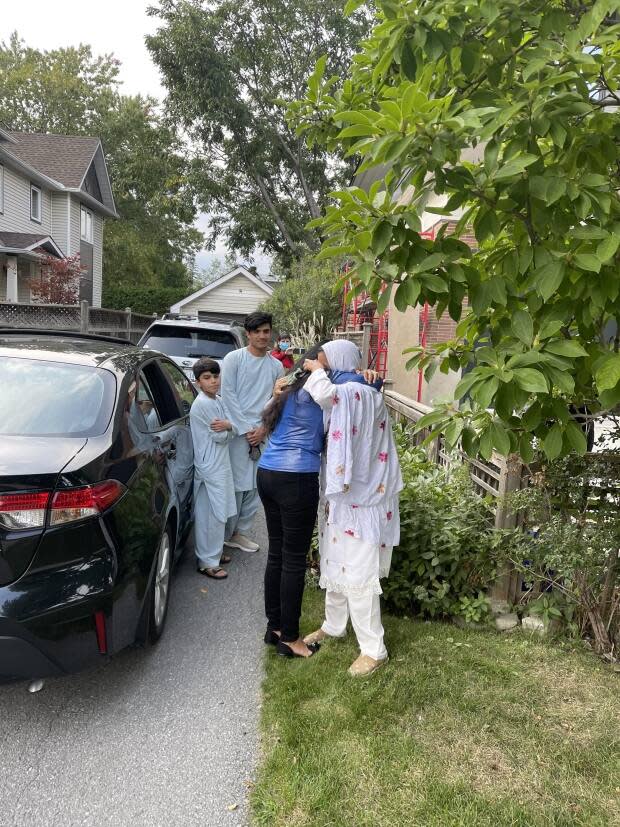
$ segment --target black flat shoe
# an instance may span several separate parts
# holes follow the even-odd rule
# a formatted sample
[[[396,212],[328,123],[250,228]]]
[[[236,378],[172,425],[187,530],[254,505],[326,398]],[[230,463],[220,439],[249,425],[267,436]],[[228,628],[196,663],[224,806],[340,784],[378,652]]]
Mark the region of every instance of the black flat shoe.
[[[280,640],[279,639],[276,649],[278,655],[289,658],[299,658],[310,657],[320,650],[320,643],[307,644],[307,648],[311,651],[311,655],[307,656],[301,655],[295,652],[291,648],[288,644]]]
[[[267,629],[264,636],[264,643],[268,645],[272,645],[277,646],[280,640],[280,636],[270,629]]]

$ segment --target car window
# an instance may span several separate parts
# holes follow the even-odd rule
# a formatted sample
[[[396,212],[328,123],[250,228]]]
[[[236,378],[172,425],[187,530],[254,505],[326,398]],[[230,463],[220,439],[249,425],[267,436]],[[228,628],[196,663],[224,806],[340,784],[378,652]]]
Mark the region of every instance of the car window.
[[[54,436],[96,436],[104,433],[112,415],[116,394],[116,380],[112,373],[101,368],[19,357],[3,357],[0,361],[0,435]]]
[[[162,427],[161,419],[158,413],[153,396],[149,388],[144,375],[141,374],[138,383],[136,397],[136,402],[141,412],[144,419],[144,424],[139,424],[140,430],[147,431],[155,431]]]
[[[205,356],[218,359],[222,359],[226,354],[237,348],[237,341],[231,332],[205,328],[165,325],[152,325],[142,342],[142,346],[149,349],[157,350],[170,356],[178,358],[197,359]]]
[[[180,407],[184,415],[188,414],[195,397],[196,397],[196,391],[193,386],[183,372],[172,363],[166,360],[157,360],[174,389]]]

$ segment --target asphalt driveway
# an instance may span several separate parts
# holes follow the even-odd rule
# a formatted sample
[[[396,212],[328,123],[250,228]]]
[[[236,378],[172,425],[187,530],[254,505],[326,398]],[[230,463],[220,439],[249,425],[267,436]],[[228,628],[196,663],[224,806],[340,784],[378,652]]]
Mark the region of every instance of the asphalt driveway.
[[[0,821],[4,827],[23,826],[112,825],[135,827],[173,825],[211,827],[247,825],[247,795],[257,763],[258,743],[257,729],[262,673],[263,632],[262,581],[266,543],[263,526],[254,534],[262,549],[254,555],[235,550],[226,583],[196,576],[191,548],[176,571],[166,632],[159,644],[150,650],[131,649],[83,674],[48,681],[41,693],[30,695],[25,683],[0,686]]]

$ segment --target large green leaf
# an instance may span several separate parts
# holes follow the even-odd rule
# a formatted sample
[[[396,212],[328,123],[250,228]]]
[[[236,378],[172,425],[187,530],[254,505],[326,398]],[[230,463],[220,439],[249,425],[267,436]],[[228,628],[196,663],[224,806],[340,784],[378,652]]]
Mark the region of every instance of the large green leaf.
[[[553,460],[559,457],[562,451],[563,439],[561,426],[556,423],[550,430],[543,442],[543,449],[548,459]]]
[[[392,225],[387,221],[383,220],[377,225],[372,236],[372,250],[375,255],[380,255],[390,243],[392,235],[393,229]]]
[[[545,351],[558,355],[563,356],[576,358],[580,357],[587,356],[587,352],[577,341],[566,339],[548,342],[545,346]]]
[[[548,389],[547,381],[544,375],[539,371],[533,368],[515,368],[514,373],[515,381],[523,390],[534,393],[546,393]]]
[[[586,437],[583,431],[576,422],[572,421],[565,426],[565,434],[567,441],[573,450],[580,454],[585,454],[587,450],[587,442]]]
[[[612,389],[620,382],[620,354],[614,354],[608,356],[596,372],[595,378],[599,392]]]
[[[533,336],[533,322],[529,313],[525,310],[518,310],[513,314],[512,321],[512,329],[516,337],[529,347],[532,344]]]

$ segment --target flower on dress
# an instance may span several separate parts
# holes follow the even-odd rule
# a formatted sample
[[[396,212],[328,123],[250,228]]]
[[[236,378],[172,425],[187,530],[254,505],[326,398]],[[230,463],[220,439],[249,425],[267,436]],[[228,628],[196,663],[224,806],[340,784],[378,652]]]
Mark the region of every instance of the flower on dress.
[[[352,510],[353,509],[356,509],[360,507],[357,505],[351,505]]]
[[[352,430],[352,434],[353,436],[357,435],[358,431],[358,430],[357,426],[353,425]]]
[[[387,547],[385,543],[382,543],[381,546],[382,549],[386,549]]]
[[[385,430],[386,425],[386,421],[384,419],[379,425],[379,429],[384,430]]]
[[[361,400],[361,396],[359,392],[357,391],[356,390],[354,397],[356,401],[360,401]]]
[[[344,530],[346,535],[354,537],[355,536],[355,532],[351,529]]]
[[[378,454],[378,458],[380,462],[386,463],[388,458],[388,453],[386,452],[381,452]]]
[[[335,470],[336,475],[340,476],[344,475],[345,469],[343,465],[338,465]]]
[[[331,432],[331,436],[334,441],[339,441],[342,437],[342,432],[339,430],[335,430]]]
[[[338,393],[335,393],[332,398],[332,401],[334,405],[337,405],[339,403],[340,399]]]
[[[387,520],[390,521],[392,519],[393,513],[390,511],[388,511],[386,515],[387,516]]]

